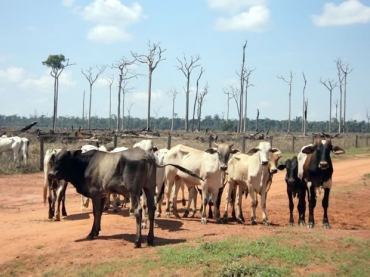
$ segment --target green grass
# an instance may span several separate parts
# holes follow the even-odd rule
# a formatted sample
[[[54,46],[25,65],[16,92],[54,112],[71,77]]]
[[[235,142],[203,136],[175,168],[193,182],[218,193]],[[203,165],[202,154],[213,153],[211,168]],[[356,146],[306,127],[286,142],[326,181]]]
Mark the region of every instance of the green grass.
[[[193,276],[298,276],[304,272],[306,276],[370,276],[370,240],[352,237],[342,238],[332,238],[326,233],[321,230],[310,232],[301,232],[297,229],[284,228],[282,232],[277,233],[273,236],[264,236],[255,240],[239,237],[234,237],[217,241],[208,241],[201,239],[175,245],[158,246],[151,252],[142,251],[141,257],[137,258],[122,259],[118,252],[115,260],[100,262],[93,264],[71,264],[67,266],[62,266],[48,270],[48,262],[40,255],[28,257],[27,263],[23,264],[21,259],[15,260],[5,265],[6,271],[0,270],[0,276],[22,276],[25,272],[29,272],[28,266],[36,264],[39,269],[44,271],[34,276],[90,276],[94,277],[107,276],[119,276],[124,274],[128,276],[173,276],[187,273]],[[311,269],[315,269],[314,273],[310,274]]]

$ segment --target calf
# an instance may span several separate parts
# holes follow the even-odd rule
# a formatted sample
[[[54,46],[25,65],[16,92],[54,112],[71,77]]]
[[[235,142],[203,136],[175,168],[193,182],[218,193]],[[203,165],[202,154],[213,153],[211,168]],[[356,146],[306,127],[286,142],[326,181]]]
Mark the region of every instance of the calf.
[[[286,169],[285,181],[287,185],[287,194],[289,201],[289,208],[290,212],[289,225],[292,226],[294,225],[294,220],[293,213],[294,205],[293,198],[298,197],[298,207],[297,205],[299,215],[298,222],[299,225],[302,226],[306,225],[305,219],[306,203],[305,199],[306,195],[306,187],[304,183],[298,177],[298,160],[296,155],[292,158],[286,160],[284,164],[278,165],[278,169],[281,170]]]
[[[48,175],[53,165],[54,159],[50,159],[55,155],[61,151],[61,149],[48,149],[45,154],[44,159],[44,182],[43,195],[44,205],[47,197],[49,205],[48,218],[51,219],[55,217],[55,221],[60,221],[60,207],[62,203],[62,216],[67,216],[65,205],[65,194],[68,183],[63,180],[58,180],[54,178],[49,178]],[[55,212],[55,202],[58,201],[56,213]]]
[[[315,223],[314,218],[314,209],[316,205],[316,190],[323,188],[324,190],[324,196],[322,202],[324,212],[323,219],[323,228],[329,229],[330,227],[327,214],[327,210],[329,205],[329,196],[332,185],[332,181],[333,167],[330,155],[331,150],[335,154],[342,154],[346,152],[340,146],[332,146],[332,143],[330,139],[316,139],[314,144],[304,146],[298,156],[298,177],[306,184],[308,193],[309,209],[308,228],[314,228]]]

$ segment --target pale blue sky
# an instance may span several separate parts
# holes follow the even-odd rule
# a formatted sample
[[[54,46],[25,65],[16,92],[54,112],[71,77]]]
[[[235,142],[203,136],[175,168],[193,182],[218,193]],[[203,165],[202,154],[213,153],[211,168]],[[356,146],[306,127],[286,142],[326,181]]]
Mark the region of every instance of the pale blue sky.
[[[189,1],[167,0],[124,1],[114,0],[15,0],[11,1],[1,0],[0,19],[0,114],[9,115],[16,114],[26,116],[37,114],[53,115],[53,79],[42,62],[51,54],[63,54],[77,65],[67,67],[60,77],[58,115],[82,116],[82,91],[89,92],[89,83],[80,71],[96,64],[112,64],[124,56],[131,59],[130,51],[148,54],[147,42],[161,43],[166,60],[159,63],[153,74],[151,115],[171,117],[172,102],[167,93],[172,87],[179,91],[174,108],[181,119],[185,117],[185,95],[183,91],[186,84],[184,74],[175,67],[179,65],[177,58],[200,55],[199,65],[205,70],[200,81],[201,89],[208,81],[209,93],[205,99],[202,114],[226,116],[226,96],[222,89],[239,83],[236,71],[240,71],[243,43],[248,40],[246,52],[246,68],[256,70],[251,74],[250,81],[254,86],[248,89],[248,117],[255,118],[257,107],[260,112],[260,118],[288,119],[288,85],[276,77],[281,75],[288,79],[291,70],[294,74],[292,88],[292,118],[301,115],[303,80],[302,74],[304,70],[307,80],[306,95],[308,99],[308,120],[329,120],[329,91],[319,82],[320,78],[337,80],[336,58],[348,62],[353,71],[348,75],[346,119],[366,120],[366,110],[370,105],[370,0],[301,1],[275,0],[195,0]],[[112,92],[112,112],[116,114],[118,69],[107,68],[93,87],[92,114],[101,117],[109,117],[109,84],[104,78],[114,75],[115,79]],[[135,70],[145,75],[128,83],[134,89],[127,95],[126,104],[132,103],[131,115],[146,119],[147,99],[147,65],[141,63]],[[230,100],[230,118],[237,118],[235,102]],[[200,67],[193,70],[191,85],[195,87]],[[339,99],[339,88],[333,91],[333,100]],[[191,92],[190,97],[191,114],[195,94]],[[85,106],[87,111],[88,99],[86,95]],[[333,104],[333,118],[335,115],[335,105]]]

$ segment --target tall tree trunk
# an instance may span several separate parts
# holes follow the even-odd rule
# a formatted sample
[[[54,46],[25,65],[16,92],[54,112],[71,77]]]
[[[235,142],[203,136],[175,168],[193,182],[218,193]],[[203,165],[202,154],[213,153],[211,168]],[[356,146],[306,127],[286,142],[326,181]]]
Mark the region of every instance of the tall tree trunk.
[[[84,108],[85,110],[85,90],[84,90],[83,94],[83,98],[82,113],[82,129],[84,129],[84,121],[85,119],[84,114],[85,116],[84,112],[85,114]]]
[[[120,74],[120,77],[118,89],[118,99],[117,116],[117,130],[120,130],[120,112],[121,96],[122,80],[123,76],[124,75]]]
[[[54,77],[54,102],[53,119],[53,131],[56,131],[57,121],[57,110],[58,94],[58,77]]]
[[[125,99],[125,94],[122,90],[122,123],[121,121],[122,125],[122,130],[124,130],[124,115]]]
[[[110,90],[109,99],[110,99],[109,104],[109,128],[111,131],[111,88],[110,86]]]
[[[189,92],[190,86],[190,75],[187,79],[187,84],[186,99],[186,103],[185,120],[185,131],[188,132],[188,124],[189,108],[189,98],[190,90]]]
[[[147,129],[148,131],[151,130],[150,126],[151,124],[150,119],[150,115],[151,99],[151,90],[152,76],[152,72],[151,68],[149,68],[148,85],[148,103],[147,120]]]
[[[92,96],[92,84],[90,84],[90,96],[89,105],[89,109],[88,124],[88,128],[90,131],[91,127],[91,112]]]
[[[175,104],[175,98],[173,98],[173,102],[172,113],[172,118],[171,127],[171,131],[173,131],[174,125],[174,116],[175,106],[174,108]]]

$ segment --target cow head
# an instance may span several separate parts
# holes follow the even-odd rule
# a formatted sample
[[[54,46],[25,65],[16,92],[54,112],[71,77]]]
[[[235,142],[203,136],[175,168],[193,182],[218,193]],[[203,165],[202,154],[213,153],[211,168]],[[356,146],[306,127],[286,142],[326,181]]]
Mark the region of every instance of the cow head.
[[[264,142],[264,141],[259,143],[258,147],[254,147],[249,150],[248,153],[248,154],[252,154],[259,153],[259,157],[262,165],[264,166],[268,165],[269,160],[270,156],[270,153],[279,152],[281,151],[276,148],[271,148],[271,144],[268,142]]]
[[[73,172],[73,165],[72,161],[76,156],[81,155],[82,151],[80,150],[70,151],[65,148],[63,148],[60,152],[56,154],[52,154],[51,158],[50,159],[52,162],[52,166],[50,171],[48,174],[48,178],[53,179],[59,179],[57,180],[63,179],[67,181],[71,181],[69,179],[69,173]],[[96,151],[91,151],[94,152]]]
[[[233,144],[229,145],[224,143],[220,144],[214,143],[216,147],[214,148],[210,148],[204,151],[211,154],[217,153],[219,158],[220,166],[220,170],[225,171],[227,170],[227,166],[230,154],[234,154],[240,151],[232,148]]]
[[[276,148],[272,148],[270,153],[269,154],[269,159],[268,166],[270,174],[274,174],[277,173],[278,169],[277,165],[278,161],[281,157],[281,152],[280,150]]]
[[[318,167],[323,170],[325,170],[329,168],[331,163],[330,154],[331,150],[334,154],[341,154],[345,153],[344,149],[338,146],[333,147],[330,139],[324,140],[326,139],[316,139],[314,143],[314,144],[306,146],[302,148],[301,152],[307,154],[311,154],[315,155],[315,156],[318,161]]]
[[[287,185],[292,187],[295,186],[296,183],[298,179],[298,160],[296,156],[293,157],[293,158],[286,160],[285,164],[282,164],[278,165],[278,169],[281,170],[286,169],[286,174],[285,178]]]

